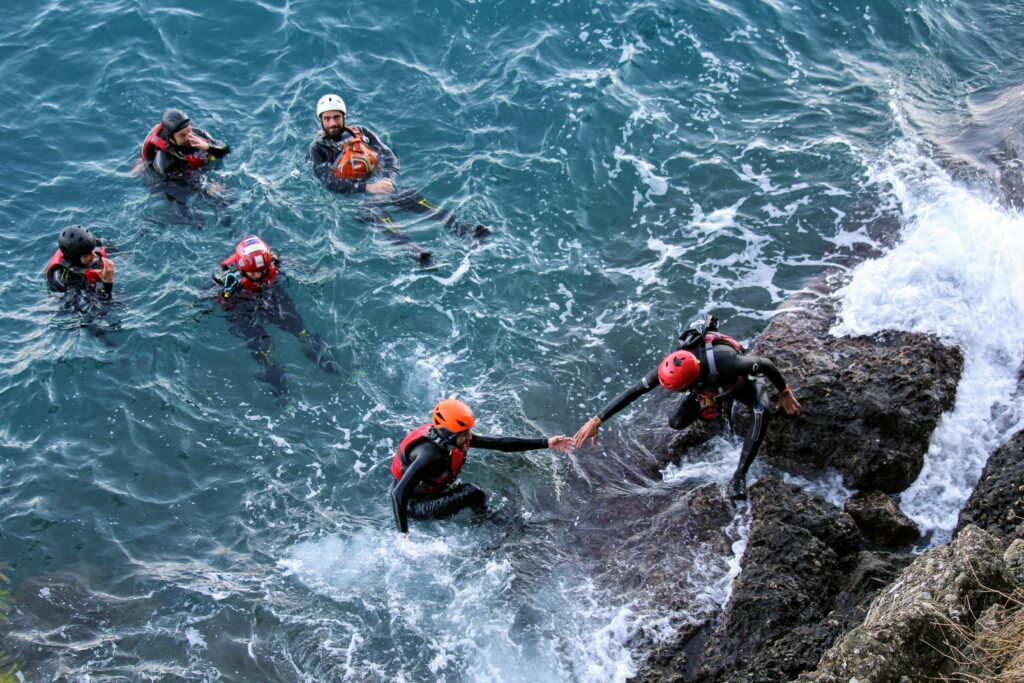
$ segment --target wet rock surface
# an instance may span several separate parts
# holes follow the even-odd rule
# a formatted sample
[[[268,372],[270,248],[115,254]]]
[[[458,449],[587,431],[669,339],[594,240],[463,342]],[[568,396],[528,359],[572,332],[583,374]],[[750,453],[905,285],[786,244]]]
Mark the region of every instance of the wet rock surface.
[[[813,474],[830,467],[841,473],[847,488],[874,489],[892,493],[906,489],[920,473],[930,436],[943,413],[952,407],[963,363],[962,353],[930,335],[901,332],[883,332],[866,337],[834,337],[828,333],[836,318],[835,306],[827,296],[811,292],[786,302],[789,310],[776,316],[754,346],[753,352],[771,358],[785,375],[802,405],[802,413],[796,418],[774,415],[762,450],[770,463],[800,474]],[[828,288],[823,280],[818,286]]]
[[[1006,537],[1024,538],[1024,430],[1016,434],[1003,446],[991,455],[985,466],[982,476],[960,514],[956,534],[968,525],[973,524]]]
[[[895,501],[888,495],[883,492],[875,490],[857,492],[845,501],[844,509],[855,521],[864,537],[871,542],[882,547],[899,548],[918,539],[921,533],[916,524],[904,514]]]
[[[870,598],[904,566],[900,558],[860,551],[861,536],[853,519],[830,503],[774,478],[764,478],[750,488],[752,521],[742,569],[716,631],[708,640],[698,675],[689,680],[712,681],[787,681],[816,664],[820,656],[843,630],[859,621]]]

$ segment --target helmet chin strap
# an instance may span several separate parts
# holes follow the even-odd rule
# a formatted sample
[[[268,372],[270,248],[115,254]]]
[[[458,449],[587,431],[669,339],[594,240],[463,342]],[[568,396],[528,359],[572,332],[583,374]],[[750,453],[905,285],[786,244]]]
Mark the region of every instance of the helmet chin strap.
[[[456,446],[454,442],[454,434],[450,437],[445,437],[438,428],[431,426],[427,433],[427,438],[431,440],[436,445],[441,448],[446,450],[450,453]]]

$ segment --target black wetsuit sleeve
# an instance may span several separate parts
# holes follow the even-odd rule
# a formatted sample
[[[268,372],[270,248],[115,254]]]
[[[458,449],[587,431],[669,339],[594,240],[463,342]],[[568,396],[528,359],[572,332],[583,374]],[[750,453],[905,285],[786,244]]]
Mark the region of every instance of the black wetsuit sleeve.
[[[231,150],[228,144],[221,141],[213,139],[206,131],[193,127],[193,132],[206,140],[209,145],[208,155],[217,158],[221,158],[230,154]],[[196,150],[191,153],[195,155],[202,153],[202,150]]]
[[[473,434],[471,441],[471,447],[506,452],[518,452],[548,448],[548,438],[529,438],[498,436],[490,436]]]
[[[768,378],[776,389],[780,391],[786,387],[787,383],[781,373],[770,359],[764,357],[741,355],[737,355],[735,361],[738,372],[745,375],[762,375]]]
[[[398,158],[394,151],[388,146],[374,133],[369,129],[362,126],[356,127],[365,137],[368,144],[378,154],[378,168],[382,174],[393,181],[396,180],[400,170],[400,163]]]
[[[395,521],[400,533],[408,533],[408,506],[411,495],[423,480],[430,467],[443,459],[445,455],[438,446],[430,442],[423,442],[414,447],[408,454],[411,461],[409,465],[404,468],[402,477],[393,487],[391,493],[392,506]]]
[[[603,423],[641,396],[649,392],[659,385],[658,376],[658,369],[655,368],[643,378],[633,386],[608,403],[597,415]]]
[[[333,167],[337,155],[330,148],[319,144],[319,138],[310,145],[307,156],[313,165],[314,175],[326,189],[334,192],[347,193],[366,192],[366,181],[354,181],[337,178],[334,174]]]

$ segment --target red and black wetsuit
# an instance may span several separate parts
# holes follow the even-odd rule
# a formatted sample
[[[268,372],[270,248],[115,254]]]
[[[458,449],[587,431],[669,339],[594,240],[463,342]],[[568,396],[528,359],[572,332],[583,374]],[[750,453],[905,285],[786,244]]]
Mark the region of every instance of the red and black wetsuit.
[[[210,147],[208,151],[188,146],[179,146],[158,126],[151,135],[144,147],[143,157],[148,167],[164,177],[182,177],[195,170],[201,169],[206,166],[213,160],[221,158],[230,153],[230,147],[225,143],[212,139],[208,133],[196,127],[192,127],[193,134],[206,140]]]
[[[45,272],[45,279],[51,291],[63,293],[72,290],[91,291],[96,289],[97,284],[101,284],[102,297],[110,298],[114,283],[101,282],[100,276],[106,255],[105,249],[100,245],[95,250],[95,261],[89,266],[75,265],[68,261],[58,249],[48,262]]]
[[[782,391],[787,385],[781,373],[770,359],[741,354],[725,341],[714,343],[711,351],[718,377],[710,378],[711,366],[706,359],[707,352],[702,346],[698,350],[698,357],[701,361],[700,375],[680,400],[668,423],[675,429],[684,429],[698,419],[713,419],[721,413],[727,413],[733,400],[748,406],[752,413],[750,430],[745,438],[739,464],[734,477],[734,487],[737,479],[742,480],[754,459],[767,431],[767,410],[771,404],[763,378],[768,379],[777,390]],[[603,423],[641,396],[660,386],[657,366],[636,384],[608,403],[597,415]]]
[[[237,255],[233,255],[222,262],[212,278],[223,288],[217,294],[218,301],[227,312],[228,329],[231,334],[244,340],[252,356],[263,368],[259,378],[271,385],[271,392],[280,397],[288,393],[284,369],[271,356],[272,340],[266,328],[266,324],[272,324],[299,339],[304,355],[329,374],[337,374],[339,370],[331,349],[319,334],[309,332],[293,301],[279,282],[279,261],[275,255],[267,274],[260,280],[250,279],[236,268]],[[229,274],[238,278],[237,284],[229,290],[224,288]]]
[[[418,518],[442,518],[466,508],[485,509],[487,495],[478,487],[456,481],[462,465],[462,458],[453,464],[453,451],[433,429],[422,426],[411,433],[404,454],[401,450],[395,455],[392,470],[398,479],[391,492],[393,512],[398,531],[408,533],[408,515]],[[497,437],[473,434],[466,450],[471,447],[506,452],[520,452],[548,448],[548,438]],[[422,437],[415,438],[418,431],[422,431]]]

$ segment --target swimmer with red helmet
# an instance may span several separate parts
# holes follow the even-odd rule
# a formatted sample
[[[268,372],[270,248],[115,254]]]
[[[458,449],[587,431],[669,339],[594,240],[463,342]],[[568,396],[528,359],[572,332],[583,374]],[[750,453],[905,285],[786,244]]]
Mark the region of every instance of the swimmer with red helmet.
[[[265,368],[261,377],[271,385],[273,393],[280,395],[287,393],[283,368],[274,362],[270,354],[272,342],[264,326],[269,323],[297,337],[300,341],[305,355],[327,373],[338,374],[338,367],[330,349],[319,335],[309,333],[292,300],[280,284],[280,261],[263,240],[254,235],[248,235],[237,244],[234,252],[220,264],[212,276],[220,288],[217,299],[228,313],[228,325],[230,333],[245,340],[254,359]]]
[[[431,421],[412,430],[403,438],[392,460],[391,471],[396,480],[391,492],[394,518],[403,541],[408,535],[408,516],[422,519],[447,517],[468,507],[478,512],[486,510],[486,493],[476,485],[458,482],[458,476],[470,447],[509,452],[517,452],[549,448],[564,452],[572,451],[576,441],[565,435],[542,438],[497,437],[474,434],[475,417],[469,406],[460,400],[446,399],[436,405],[431,414]]]
[[[326,189],[340,193],[368,193],[376,197],[359,208],[356,220],[381,227],[385,235],[395,243],[408,246],[424,265],[431,261],[430,253],[415,245],[408,236],[398,230],[388,209],[395,209],[420,214],[427,214],[430,219],[442,222],[456,234],[478,240],[490,234],[490,230],[482,225],[471,226],[443,208],[435,205],[414,190],[396,190],[395,185],[400,168],[399,158],[375,133],[365,126],[346,126],[347,107],[343,99],[335,94],[326,94],[317,102],[316,113],[321,127],[307,151],[307,157],[313,165],[313,173]]]
[[[681,336],[682,347],[664,358],[662,362],[635,385],[611,401],[596,415],[582,425],[575,435],[576,443],[581,446],[588,440],[595,445],[600,425],[644,394],[660,385],[670,391],[685,392],[669,421],[671,427],[678,430],[684,429],[698,419],[711,420],[730,413],[733,400],[748,406],[752,413],[750,430],[744,441],[738,466],[730,482],[730,494],[736,500],[746,499],[746,473],[756,456],[767,430],[767,409],[771,407],[765,377],[778,391],[777,407],[790,416],[799,414],[800,406],[792,390],[772,361],[767,358],[744,354],[738,341],[717,332],[717,321],[712,315],[708,322],[698,321]]]

